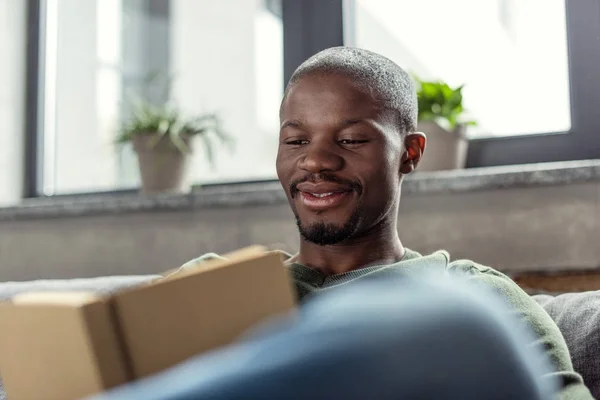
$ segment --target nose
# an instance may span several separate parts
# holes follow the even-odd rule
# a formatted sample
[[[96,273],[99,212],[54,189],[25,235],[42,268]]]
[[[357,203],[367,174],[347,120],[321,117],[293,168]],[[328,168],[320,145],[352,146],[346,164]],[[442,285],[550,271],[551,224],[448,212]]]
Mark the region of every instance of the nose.
[[[315,174],[328,171],[333,172],[338,171],[343,168],[344,160],[335,150],[332,145],[321,140],[314,140],[306,146],[306,152],[303,158],[301,158],[298,167],[303,170]]]

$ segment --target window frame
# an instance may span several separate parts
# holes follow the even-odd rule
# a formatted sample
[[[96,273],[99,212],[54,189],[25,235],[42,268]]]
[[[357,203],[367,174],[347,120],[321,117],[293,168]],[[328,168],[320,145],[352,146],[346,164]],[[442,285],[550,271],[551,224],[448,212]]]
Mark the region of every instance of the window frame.
[[[43,118],[40,114],[43,110],[43,105],[39,102],[43,97],[44,82],[42,69],[41,38],[44,30],[43,5],[41,0],[27,0],[27,12],[26,51],[25,112],[24,135],[24,174],[23,198],[37,197],[42,186],[43,150]]]
[[[571,128],[568,132],[502,137],[481,138],[471,139],[467,159],[467,168],[600,158],[600,113],[596,109],[600,104],[600,74],[596,71],[600,62],[600,2],[596,0],[565,0],[568,62],[569,67]],[[283,51],[284,79],[286,83],[293,72],[304,60],[319,51],[332,46],[342,46],[352,38],[352,18],[355,0],[281,0],[281,10],[283,25]],[[45,0],[28,0],[27,25],[27,40],[25,148],[24,193],[25,198],[42,196],[44,155],[43,97],[44,93],[44,32]]]

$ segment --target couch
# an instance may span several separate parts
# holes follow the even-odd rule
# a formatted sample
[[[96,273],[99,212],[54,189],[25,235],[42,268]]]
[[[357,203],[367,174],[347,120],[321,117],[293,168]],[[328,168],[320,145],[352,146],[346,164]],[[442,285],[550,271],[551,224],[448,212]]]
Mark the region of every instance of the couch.
[[[561,329],[570,350],[575,370],[582,375],[587,386],[591,391],[595,398],[600,399],[600,290],[595,292],[569,293],[556,296],[544,295],[536,295],[532,297],[547,311]],[[14,282],[0,283],[0,301],[4,301],[17,294],[32,291],[63,291],[67,290],[90,291],[102,294],[108,294],[129,287],[136,286],[160,277],[154,274],[146,276],[121,276],[66,280],[45,280],[26,282]],[[0,400],[6,400],[2,386],[0,379]]]

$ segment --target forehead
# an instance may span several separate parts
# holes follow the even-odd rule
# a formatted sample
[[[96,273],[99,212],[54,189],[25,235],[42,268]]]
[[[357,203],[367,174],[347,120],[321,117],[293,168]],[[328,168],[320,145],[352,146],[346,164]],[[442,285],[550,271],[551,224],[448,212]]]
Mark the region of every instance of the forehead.
[[[374,118],[383,111],[381,104],[369,88],[357,83],[349,77],[333,74],[313,74],[301,78],[290,87],[281,108],[281,119],[300,119],[306,122],[316,119],[334,119],[359,117],[364,118]]]

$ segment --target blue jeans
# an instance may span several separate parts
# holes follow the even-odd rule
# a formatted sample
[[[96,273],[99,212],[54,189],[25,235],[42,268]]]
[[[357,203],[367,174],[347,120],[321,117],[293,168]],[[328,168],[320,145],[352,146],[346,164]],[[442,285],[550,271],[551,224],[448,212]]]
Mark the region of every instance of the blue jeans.
[[[532,346],[533,335],[506,312],[505,305],[492,294],[457,279],[441,278],[418,279],[405,277],[389,277],[384,280],[363,279],[323,293],[307,302],[296,317],[271,323],[239,343],[192,359],[155,376],[129,384],[93,399],[99,400],[286,399],[368,399],[520,400],[551,399],[558,383],[543,375],[551,372],[550,364],[540,348]]]

